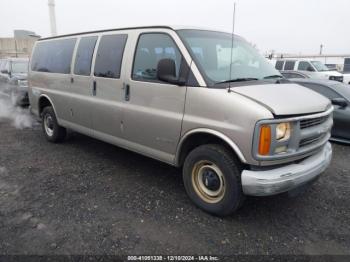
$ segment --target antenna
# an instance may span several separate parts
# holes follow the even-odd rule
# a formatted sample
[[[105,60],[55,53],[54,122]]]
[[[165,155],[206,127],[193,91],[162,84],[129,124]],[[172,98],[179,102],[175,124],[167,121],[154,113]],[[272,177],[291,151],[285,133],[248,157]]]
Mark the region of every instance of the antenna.
[[[235,26],[236,7],[236,2],[234,2],[233,16],[232,19],[232,28],[231,45],[231,50],[230,65],[230,69],[228,81],[229,80],[231,79],[232,71],[233,55],[234,38]],[[229,82],[229,87],[228,92],[231,92],[231,82]]]

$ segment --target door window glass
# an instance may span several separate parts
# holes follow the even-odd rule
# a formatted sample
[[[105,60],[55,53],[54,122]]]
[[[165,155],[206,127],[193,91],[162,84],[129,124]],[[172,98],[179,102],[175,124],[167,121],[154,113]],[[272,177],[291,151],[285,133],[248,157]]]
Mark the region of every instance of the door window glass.
[[[102,36],[99,45],[95,64],[94,75],[98,77],[113,78],[120,78],[120,75],[123,55],[127,39],[127,35],[123,34],[117,35],[106,35]]]
[[[79,45],[76,56],[75,61],[74,74],[79,75],[89,76],[91,72],[91,66],[94,50],[96,44],[97,38],[97,36],[93,36],[91,37],[85,37],[80,40]]]
[[[136,80],[144,80],[148,81],[157,80],[157,68],[158,62],[162,59],[169,58],[174,60],[176,65],[176,77],[179,77],[180,67],[182,60],[182,56],[174,42],[169,36],[165,34],[158,34],[144,34],[140,36],[136,51],[134,62],[132,78]]]

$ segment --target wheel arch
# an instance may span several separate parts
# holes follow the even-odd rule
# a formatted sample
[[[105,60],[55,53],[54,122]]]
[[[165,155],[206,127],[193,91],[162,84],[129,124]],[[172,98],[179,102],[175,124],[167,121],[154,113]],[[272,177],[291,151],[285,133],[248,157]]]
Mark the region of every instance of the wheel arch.
[[[48,106],[52,106],[55,114],[57,116],[56,112],[55,107],[52,101],[47,95],[44,94],[40,95],[40,96],[38,100],[38,113],[40,118],[42,113],[42,112],[44,108]]]
[[[229,149],[243,164],[247,162],[243,154],[237,145],[228,137],[224,134],[218,131],[210,129],[204,128],[198,128],[200,129],[195,129],[188,132],[184,135],[182,137],[177,148],[175,159],[175,166],[182,166],[186,157],[188,153],[196,147],[203,144],[212,143],[217,143],[222,145]]]

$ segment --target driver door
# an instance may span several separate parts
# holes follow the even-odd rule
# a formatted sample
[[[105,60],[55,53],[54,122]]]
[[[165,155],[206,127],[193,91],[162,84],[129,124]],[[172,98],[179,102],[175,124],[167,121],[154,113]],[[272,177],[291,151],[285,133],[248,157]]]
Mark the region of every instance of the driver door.
[[[140,34],[134,54],[133,65],[129,66],[130,73],[125,80],[124,89],[123,133],[126,140],[131,143],[129,146],[140,152],[145,152],[155,158],[165,160],[163,161],[172,162],[180,136],[185,103],[186,87],[162,82],[157,79],[157,68],[158,62],[162,59],[167,58],[174,59],[176,66],[176,73],[179,77],[180,71],[181,63],[186,63],[183,58],[181,53],[171,36],[165,33],[157,32],[155,33],[146,33]]]

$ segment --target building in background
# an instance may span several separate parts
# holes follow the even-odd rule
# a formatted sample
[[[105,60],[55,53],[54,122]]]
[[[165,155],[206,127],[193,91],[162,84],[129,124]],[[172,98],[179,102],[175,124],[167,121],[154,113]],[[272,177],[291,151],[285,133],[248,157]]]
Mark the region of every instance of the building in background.
[[[24,30],[14,30],[14,37],[6,37],[4,38],[0,37],[0,58],[13,57],[29,57],[31,53],[34,43],[41,37],[37,35],[36,36],[35,32]]]

